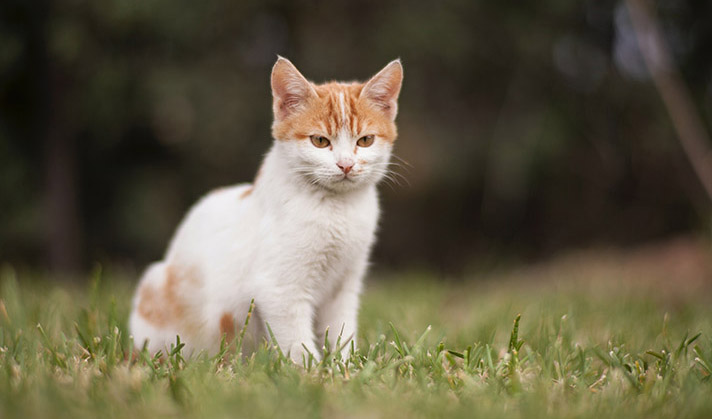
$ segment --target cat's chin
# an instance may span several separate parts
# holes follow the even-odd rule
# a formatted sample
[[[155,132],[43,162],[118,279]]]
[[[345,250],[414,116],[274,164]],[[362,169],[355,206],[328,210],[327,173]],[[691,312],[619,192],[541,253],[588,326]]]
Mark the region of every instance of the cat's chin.
[[[343,193],[362,189],[372,184],[368,180],[349,177],[342,177],[334,179],[325,179],[316,183],[323,189],[336,193]]]

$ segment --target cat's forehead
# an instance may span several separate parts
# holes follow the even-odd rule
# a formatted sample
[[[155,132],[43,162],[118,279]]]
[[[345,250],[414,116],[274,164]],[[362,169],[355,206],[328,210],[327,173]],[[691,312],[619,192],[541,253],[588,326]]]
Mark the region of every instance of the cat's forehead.
[[[334,81],[315,85],[314,86],[315,90],[320,98],[325,99],[323,98],[331,99],[340,95],[351,96],[356,100],[359,96],[363,87],[363,83],[355,82],[339,82]]]
[[[311,135],[324,135],[333,140],[342,132],[346,131],[354,136],[363,135],[375,135],[386,141],[392,142],[396,139],[397,133],[395,123],[360,95],[365,85],[359,82],[328,82],[321,84],[310,84],[316,94],[305,103],[303,108],[284,119],[273,124],[273,135],[280,140],[308,140]]]
[[[346,83],[340,82],[330,82],[314,86],[318,98],[316,106],[318,112],[314,112],[315,120],[328,136],[336,136],[339,132],[344,130],[355,135],[363,134],[365,130],[375,130],[380,131],[372,133],[388,138],[392,137],[391,129],[392,124],[381,115],[359,98],[364,85],[363,83],[353,82]]]

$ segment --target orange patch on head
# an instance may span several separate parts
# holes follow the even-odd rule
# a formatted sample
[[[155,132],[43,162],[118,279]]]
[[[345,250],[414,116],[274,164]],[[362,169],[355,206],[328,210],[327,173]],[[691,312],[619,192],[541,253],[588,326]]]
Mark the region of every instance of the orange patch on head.
[[[322,134],[330,138],[336,137],[341,129],[345,129],[355,136],[360,135],[376,135],[383,140],[392,142],[396,139],[397,133],[395,123],[391,120],[378,108],[369,103],[366,99],[359,97],[364,84],[356,83],[347,84],[333,82],[313,87],[319,96],[311,98],[302,109],[282,120],[275,120],[273,127],[273,136],[278,140],[307,140],[310,135]]]
[[[230,343],[234,340],[236,331],[235,327],[235,323],[234,319],[232,315],[228,313],[224,313],[220,318],[219,327],[220,335],[223,336],[224,334],[226,343]]]
[[[198,279],[192,270],[183,270],[177,271],[173,266],[167,266],[165,270],[165,281],[162,287],[156,288],[147,284],[142,284],[139,289],[139,294],[138,313],[148,322],[156,326],[161,327],[169,325],[186,324],[186,318],[187,305],[180,293],[180,287],[188,283],[196,284]]]
[[[366,83],[345,83],[333,82],[317,85],[306,80],[288,60],[280,58],[273,71],[272,82],[274,101],[275,118],[272,128],[274,138],[282,141],[307,139],[311,135],[325,135],[333,139],[341,130],[347,130],[354,136],[375,135],[383,140],[391,142],[395,140],[397,135],[394,119],[397,107],[396,103],[402,78],[402,68],[399,61],[392,62]]]

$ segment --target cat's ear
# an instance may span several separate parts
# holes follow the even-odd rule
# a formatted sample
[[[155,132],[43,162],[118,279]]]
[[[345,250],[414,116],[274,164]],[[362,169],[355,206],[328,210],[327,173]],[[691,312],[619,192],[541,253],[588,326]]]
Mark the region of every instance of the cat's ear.
[[[368,81],[364,86],[359,97],[365,98],[382,110],[391,120],[394,120],[397,113],[397,100],[401,87],[403,76],[403,69],[399,58],[390,63]]]
[[[280,56],[274,65],[271,76],[271,85],[273,97],[273,109],[276,120],[282,120],[305,105],[309,98],[316,95],[314,88],[310,82],[304,77],[290,61]]]

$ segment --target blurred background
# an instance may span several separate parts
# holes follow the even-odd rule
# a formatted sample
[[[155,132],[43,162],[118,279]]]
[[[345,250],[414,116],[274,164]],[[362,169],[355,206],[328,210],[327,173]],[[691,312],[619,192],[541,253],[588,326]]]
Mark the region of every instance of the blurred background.
[[[171,235],[187,208],[210,188],[251,180],[270,144],[271,104],[269,73],[278,53],[290,59],[311,81],[366,79],[396,57],[402,58],[405,74],[398,120],[400,136],[396,146],[401,184],[382,185],[383,218],[373,262],[378,269],[416,268],[454,274],[492,260],[541,260],[563,251],[598,246],[631,247],[681,236],[710,237],[712,208],[699,165],[712,167],[712,158],[698,154],[711,146],[708,134],[712,125],[712,2],[701,0],[644,2],[660,28],[662,43],[646,38],[654,56],[669,52],[674,87],[690,105],[679,113],[698,126],[697,170],[683,147],[668,105],[638,43],[629,3],[608,0],[516,2],[448,0],[438,2],[226,0],[4,0],[0,5],[0,261],[61,271],[80,271],[98,262],[140,267],[161,256]]]

